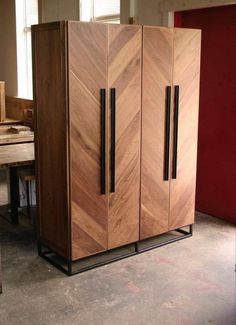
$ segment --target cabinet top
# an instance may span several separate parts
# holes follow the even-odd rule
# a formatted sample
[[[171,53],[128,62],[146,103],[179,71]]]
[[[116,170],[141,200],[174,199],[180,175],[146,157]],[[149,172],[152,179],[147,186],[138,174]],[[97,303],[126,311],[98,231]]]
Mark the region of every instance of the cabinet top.
[[[150,25],[126,24],[118,24],[99,22],[87,22],[71,20],[63,20],[61,21],[48,22],[35,25],[32,25],[32,30],[52,29],[67,26],[70,24],[74,24],[74,23],[78,24],[82,24],[86,25],[91,24],[96,24],[110,26],[126,26],[130,28],[144,28],[161,29],[176,30],[174,29],[191,30],[195,30],[200,32],[201,31],[200,29],[180,28],[175,27],[157,26]]]

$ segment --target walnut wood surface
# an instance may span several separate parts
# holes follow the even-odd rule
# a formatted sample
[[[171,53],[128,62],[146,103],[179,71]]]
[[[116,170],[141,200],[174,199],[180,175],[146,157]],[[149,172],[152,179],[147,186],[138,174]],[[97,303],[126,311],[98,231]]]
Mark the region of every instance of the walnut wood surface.
[[[172,229],[194,223],[195,197],[196,170],[197,156],[197,143],[198,121],[199,91],[200,52],[200,43],[201,33],[199,30],[179,29],[174,29],[174,58],[173,85],[179,85],[180,89],[179,97],[179,117],[178,140],[177,163],[177,179],[171,179],[170,192],[170,207],[169,228]]]
[[[35,158],[34,153],[34,143],[25,143],[23,144],[22,144],[0,145],[0,167],[3,168],[19,165],[23,164],[21,165],[29,164],[33,163]]]
[[[164,169],[164,154],[165,132],[165,114],[166,86],[171,86],[172,80],[173,33],[173,29],[152,27],[143,27],[143,87],[142,110],[142,149],[141,172],[141,208],[140,231],[140,238],[143,239],[149,237],[168,231],[169,203],[169,181],[163,181]]]
[[[36,161],[37,193],[39,228],[40,240],[48,245],[58,253],[69,258],[70,252],[70,247],[68,237],[68,229],[70,220],[68,211],[67,160],[67,96],[66,89],[65,52],[66,48],[65,29],[64,22],[59,23],[51,23],[32,27],[32,35],[34,83],[34,102],[36,129]]]
[[[107,25],[69,22],[69,81],[70,111],[70,140],[71,174],[72,228],[72,258],[73,260],[99,252],[107,249],[108,195],[101,195],[101,181],[100,177],[101,165],[100,161],[101,159],[100,151],[101,143],[101,121],[100,88],[107,88]]]
[[[108,76],[109,89],[116,88],[116,139],[115,148],[116,152],[115,169],[115,193],[110,193],[109,198],[108,233],[108,249],[139,240],[139,211],[140,189],[140,134],[141,112],[141,49],[142,31],[140,26],[135,26],[109,25],[109,37]],[[110,106],[109,108],[109,117],[110,115]]]

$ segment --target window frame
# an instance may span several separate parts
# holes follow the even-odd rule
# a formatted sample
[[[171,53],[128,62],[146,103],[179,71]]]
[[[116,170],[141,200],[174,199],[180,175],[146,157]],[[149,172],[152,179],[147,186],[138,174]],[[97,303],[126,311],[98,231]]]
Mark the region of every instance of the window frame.
[[[27,0],[15,0],[16,25],[16,38],[17,60],[17,96],[22,98],[33,99],[32,70],[32,65],[31,42],[31,27],[27,25]],[[38,8],[37,11],[37,24],[39,19],[38,12]],[[37,4],[37,6],[39,1],[35,0]]]

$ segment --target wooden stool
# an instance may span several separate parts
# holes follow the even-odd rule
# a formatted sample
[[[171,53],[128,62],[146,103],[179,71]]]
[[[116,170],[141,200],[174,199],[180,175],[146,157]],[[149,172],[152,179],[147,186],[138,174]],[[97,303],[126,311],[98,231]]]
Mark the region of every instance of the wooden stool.
[[[19,169],[17,172],[17,176],[20,178],[18,179],[26,183],[26,190],[27,208],[27,213],[29,217],[30,215],[30,182],[35,179],[35,173],[34,168],[22,168],[24,169]]]

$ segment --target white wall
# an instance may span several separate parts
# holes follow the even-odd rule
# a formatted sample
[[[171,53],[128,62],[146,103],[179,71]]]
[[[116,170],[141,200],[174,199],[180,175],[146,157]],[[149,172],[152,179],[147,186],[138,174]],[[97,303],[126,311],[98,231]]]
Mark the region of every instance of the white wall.
[[[147,0],[149,1],[136,0],[137,10],[136,9],[137,15],[137,23],[143,25],[162,25],[162,14],[159,10],[159,6],[160,0]]]
[[[39,21],[45,23],[43,22],[48,22],[62,20],[79,20],[80,5],[80,1],[78,0],[39,0]]]
[[[15,11],[15,0],[0,0],[0,42],[1,46],[0,55],[0,80],[6,81],[6,95],[11,96],[17,96],[17,65],[16,42],[16,34]]]
[[[120,19],[121,23],[126,24],[130,23],[129,22],[129,18],[131,17],[130,8],[130,0],[120,0]]]
[[[131,18],[133,14],[132,12],[132,6],[129,5],[131,1],[135,7],[135,21],[137,24],[150,25],[169,26],[173,26],[173,22],[174,11],[190,10],[192,9],[203,8],[232,4],[236,4],[236,1],[228,0],[121,0],[121,23],[128,23],[129,19],[127,9],[130,11],[129,14]]]
[[[211,7],[225,5],[231,4],[235,4],[236,2],[236,1],[228,0],[162,0],[159,7],[160,11],[164,12],[169,11],[176,11],[189,10],[194,9]]]

